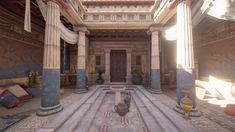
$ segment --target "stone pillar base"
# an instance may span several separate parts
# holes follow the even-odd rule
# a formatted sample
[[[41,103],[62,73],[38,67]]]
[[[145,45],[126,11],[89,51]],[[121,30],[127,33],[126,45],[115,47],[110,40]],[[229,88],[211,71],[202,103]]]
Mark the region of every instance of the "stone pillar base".
[[[50,107],[44,107],[40,106],[40,108],[38,112],[36,114],[39,116],[46,116],[54,114],[59,112],[63,110],[63,106],[62,108],[61,104],[58,104],[58,105]]]
[[[148,91],[153,94],[162,94],[163,93],[161,89],[155,89],[149,88]]]
[[[74,93],[75,92],[77,94],[82,94],[88,92],[88,90],[86,89],[75,89]]]
[[[126,83],[128,84],[132,84],[131,75],[127,75],[126,78]]]
[[[201,116],[201,112],[196,108],[194,108],[190,111],[189,116],[194,117],[200,117]],[[177,104],[173,109],[177,112],[183,115],[184,115],[184,112],[180,105]]]
[[[104,82],[105,84],[109,84],[110,82],[110,76],[109,75],[105,75],[104,78]]]
[[[80,93],[84,93],[88,91],[86,84],[86,73],[85,69],[78,69],[77,72],[77,79],[76,84],[75,93],[82,94]]]

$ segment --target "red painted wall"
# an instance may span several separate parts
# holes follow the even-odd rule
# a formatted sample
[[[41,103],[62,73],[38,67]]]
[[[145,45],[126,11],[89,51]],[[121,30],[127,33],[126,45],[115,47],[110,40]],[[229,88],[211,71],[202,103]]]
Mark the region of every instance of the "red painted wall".
[[[37,46],[36,46],[19,41],[0,36],[0,79],[6,79],[27,76],[29,71],[32,70],[37,71],[41,73],[42,69],[43,57],[43,47]]]
[[[201,47],[196,50],[197,57],[198,59],[199,71],[199,75],[204,77],[207,76],[207,77],[210,75],[220,78],[226,79],[230,79],[235,80],[235,37],[231,38],[209,43],[205,46]]]

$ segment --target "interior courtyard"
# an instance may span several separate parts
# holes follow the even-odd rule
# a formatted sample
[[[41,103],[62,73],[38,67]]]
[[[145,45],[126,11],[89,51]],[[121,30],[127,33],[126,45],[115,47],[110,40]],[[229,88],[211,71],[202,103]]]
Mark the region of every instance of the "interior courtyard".
[[[0,0],[0,132],[142,132],[235,132],[235,33],[235,0]]]

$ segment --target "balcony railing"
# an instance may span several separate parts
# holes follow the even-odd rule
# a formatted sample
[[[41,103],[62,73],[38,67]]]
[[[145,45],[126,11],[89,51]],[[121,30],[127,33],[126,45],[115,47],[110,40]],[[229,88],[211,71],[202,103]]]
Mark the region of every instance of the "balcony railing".
[[[85,17],[85,22],[152,22],[152,15],[150,14],[86,14]]]

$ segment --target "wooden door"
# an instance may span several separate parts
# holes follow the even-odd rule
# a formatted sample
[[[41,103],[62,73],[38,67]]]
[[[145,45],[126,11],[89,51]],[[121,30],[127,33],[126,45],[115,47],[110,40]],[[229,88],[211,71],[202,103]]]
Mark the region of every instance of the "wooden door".
[[[111,82],[126,82],[126,64],[127,66],[126,59],[126,51],[124,50],[111,50],[110,57],[110,68]]]

